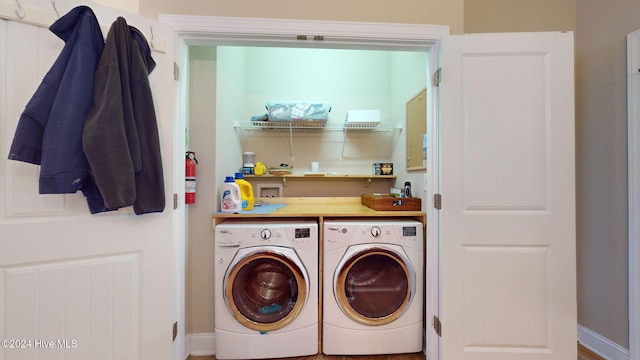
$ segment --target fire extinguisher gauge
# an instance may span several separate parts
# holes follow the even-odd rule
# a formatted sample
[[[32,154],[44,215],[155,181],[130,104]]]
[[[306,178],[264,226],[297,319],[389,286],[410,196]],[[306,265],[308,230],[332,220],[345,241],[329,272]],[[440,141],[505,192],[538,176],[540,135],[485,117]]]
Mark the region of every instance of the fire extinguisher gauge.
[[[195,156],[195,152],[189,151],[187,151],[186,154],[186,158],[188,158],[192,160],[197,164],[198,162]]]

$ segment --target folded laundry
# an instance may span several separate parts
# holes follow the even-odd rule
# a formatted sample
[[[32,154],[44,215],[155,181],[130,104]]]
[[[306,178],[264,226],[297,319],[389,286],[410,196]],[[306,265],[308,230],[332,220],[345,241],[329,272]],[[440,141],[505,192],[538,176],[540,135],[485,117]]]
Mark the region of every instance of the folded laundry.
[[[302,120],[309,121],[326,121],[331,108],[328,104],[321,102],[268,102],[266,105],[268,118],[272,121],[298,121]]]

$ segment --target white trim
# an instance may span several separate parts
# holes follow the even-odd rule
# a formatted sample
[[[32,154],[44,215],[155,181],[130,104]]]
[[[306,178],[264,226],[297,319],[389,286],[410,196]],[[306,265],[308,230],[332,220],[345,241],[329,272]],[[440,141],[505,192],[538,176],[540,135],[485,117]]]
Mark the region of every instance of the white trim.
[[[268,35],[285,34],[294,35],[303,34],[312,36],[317,35],[345,38],[354,38],[358,37],[380,39],[388,39],[393,38],[402,41],[411,40],[424,41],[424,35],[428,33],[428,38],[436,42],[440,36],[448,34],[449,27],[440,25],[388,23],[331,21],[319,20],[302,20],[232,17],[199,16],[185,15],[159,14],[159,21],[173,25],[177,33],[201,33],[206,34],[225,33],[234,35],[251,33],[258,35]]]
[[[581,344],[597,354],[609,360],[631,360],[628,350],[614,342],[582,326],[578,325],[578,340]]]
[[[637,360],[640,356],[640,304],[638,300],[640,300],[640,70],[640,30],[627,34],[627,75],[628,139],[628,231],[629,290],[629,360]]]
[[[173,26],[177,36],[176,44],[201,45],[283,46],[399,50],[428,51],[431,72],[439,68],[439,46],[441,39],[449,34],[449,26],[414,24],[378,23],[273,19],[194,16],[160,14],[159,21]],[[428,325],[439,310],[438,298],[439,290],[439,262],[438,251],[433,251],[429,261],[427,276],[426,293],[430,294],[427,299],[427,307]],[[425,340],[428,345],[427,357],[433,360],[439,359],[439,345],[440,339],[434,331],[426,331]],[[431,109],[428,123],[431,129],[438,131],[439,113],[439,94],[436,88],[432,93]],[[427,200],[434,193],[433,188],[437,185],[438,171],[428,172],[428,183]],[[436,243],[436,248],[430,250],[437,250],[438,234],[434,226],[426,226],[432,237],[431,243]],[[429,146],[439,147],[436,139],[432,138]],[[306,35],[308,40],[297,40],[297,35]],[[313,40],[316,35],[324,36],[322,41]],[[429,157],[437,156],[435,150],[429,152]],[[187,345],[194,351],[200,351],[196,346]],[[429,215],[427,219],[428,224],[434,224]],[[190,339],[200,335],[189,335]],[[434,213],[430,206],[429,214]]]
[[[179,196],[178,206],[173,210],[174,222],[174,262],[175,266],[174,275],[174,299],[176,310],[174,316],[178,326],[177,338],[174,342],[174,358],[178,359],[182,354],[188,353],[186,327],[186,265],[187,231],[186,206]],[[186,128],[186,116],[184,112],[186,101],[183,91],[187,84],[186,80],[182,79],[175,82],[174,115],[174,169],[184,168],[185,160],[184,156],[178,156],[185,153],[184,131],[177,130]],[[174,48],[174,62],[181,65],[184,61],[183,43],[175,37]],[[174,190],[178,195],[182,193],[179,189],[184,189],[185,178],[181,172],[175,172],[173,181],[175,185]]]
[[[206,356],[215,355],[215,333],[198,333],[194,334],[187,334],[187,353],[185,359],[190,355],[197,356]]]
[[[160,14],[159,18],[161,22],[172,25],[178,35],[183,38],[191,45],[207,44],[214,40],[218,45],[234,44],[239,41],[246,45],[276,45],[287,44],[302,47],[357,47],[406,49],[426,48],[438,42],[441,37],[449,34],[449,27],[436,25],[381,23],[326,21],[316,20],[303,20],[220,17]],[[307,40],[297,40],[298,35],[306,36]],[[314,36],[323,36],[322,41],[314,40]]]

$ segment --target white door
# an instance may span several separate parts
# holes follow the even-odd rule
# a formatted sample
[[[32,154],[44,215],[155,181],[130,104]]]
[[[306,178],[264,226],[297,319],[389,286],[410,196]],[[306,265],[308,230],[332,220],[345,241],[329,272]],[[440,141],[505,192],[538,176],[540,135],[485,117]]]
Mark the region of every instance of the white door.
[[[442,196],[441,210],[437,212],[441,251],[440,316],[442,331],[440,358],[446,360],[491,360],[576,359],[577,337],[574,146],[574,102],[573,33],[568,33],[453,35],[443,41],[442,49],[440,186],[438,191]]]
[[[173,28],[165,25],[91,3],[105,34],[117,16],[123,16],[131,26],[138,27],[150,41],[152,26],[154,38],[166,41],[167,53],[151,53],[157,64],[150,77],[158,121],[164,172],[166,204],[165,212],[136,216],[131,210],[90,216],[84,197],[79,193],[71,195],[38,195],[38,166],[6,160],[18,119],[26,104],[64,45],[62,41],[45,28],[7,20],[0,20],[0,168],[0,339],[9,339],[0,346],[0,359],[173,359],[172,327],[177,315],[175,307],[174,271],[179,265],[174,262],[174,239],[181,223],[172,203],[176,180],[175,149],[180,148],[174,129]],[[61,16],[81,2],[77,0],[60,0],[55,3]],[[27,16],[33,15],[33,8],[26,7]]]

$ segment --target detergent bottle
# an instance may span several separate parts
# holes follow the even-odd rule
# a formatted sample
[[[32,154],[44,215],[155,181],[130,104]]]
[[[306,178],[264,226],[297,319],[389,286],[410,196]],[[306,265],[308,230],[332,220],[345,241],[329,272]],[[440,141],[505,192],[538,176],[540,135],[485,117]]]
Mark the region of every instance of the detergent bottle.
[[[221,201],[221,211],[225,213],[239,213],[242,209],[242,203],[239,186],[235,182],[233,176],[227,176],[224,183],[222,188]]]
[[[240,172],[236,172],[234,182],[239,186],[242,202],[242,210],[252,210],[254,207],[255,200],[252,188],[252,185],[248,181],[243,178],[243,174]]]
[[[261,162],[257,162],[254,169],[254,174],[260,176],[266,174],[267,170],[265,165]]]

